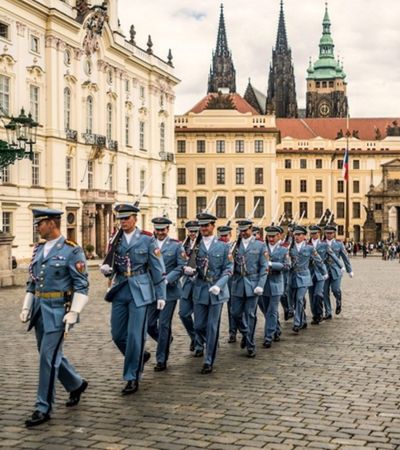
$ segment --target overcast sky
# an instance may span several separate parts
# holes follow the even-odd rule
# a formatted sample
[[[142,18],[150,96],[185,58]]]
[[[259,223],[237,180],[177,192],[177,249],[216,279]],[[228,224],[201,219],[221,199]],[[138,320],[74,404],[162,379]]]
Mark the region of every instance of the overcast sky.
[[[400,117],[400,5],[398,0],[329,0],[329,9],[336,55],[344,59],[344,69],[347,75],[350,112],[351,117]],[[176,114],[185,113],[205,95],[212,51],[215,47],[220,8],[219,0],[119,0],[119,14],[123,30],[127,37],[130,24],[134,24],[137,32],[136,43],[145,48],[148,34],[152,35],[154,53],[166,59],[168,48],[172,49],[177,76],[182,80],[176,90]],[[224,0],[224,9],[228,40],[236,70],[238,92],[243,95],[250,76],[253,86],[266,93],[268,70],[276,37],[279,12],[279,0]],[[315,61],[318,56],[318,46],[321,35],[325,0],[285,0],[286,27],[294,63],[298,104],[299,108],[305,108],[305,80],[309,57]]]

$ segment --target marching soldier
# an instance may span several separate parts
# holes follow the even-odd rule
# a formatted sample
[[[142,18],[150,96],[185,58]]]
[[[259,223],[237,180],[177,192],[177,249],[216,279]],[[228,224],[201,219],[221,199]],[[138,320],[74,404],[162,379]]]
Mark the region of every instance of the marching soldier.
[[[327,272],[322,260],[317,252],[312,245],[308,245],[306,241],[307,229],[299,225],[293,229],[294,240],[291,245],[289,252],[291,260],[291,274],[290,281],[295,303],[295,310],[293,326],[293,331],[297,333],[302,329],[307,327],[305,308],[305,297],[307,290],[312,284],[311,274],[309,268],[311,261],[313,262],[316,271],[320,272],[323,277],[327,278]]]
[[[294,317],[293,304],[292,293],[290,285],[290,279],[291,271],[283,271],[284,285],[284,292],[280,300],[284,313],[284,320],[287,321]],[[289,224],[287,234],[284,238],[284,231],[282,227],[278,226],[280,233],[280,244],[289,250],[290,246],[292,242],[293,238],[292,231],[293,233],[293,228],[291,224]]]
[[[316,271],[313,262],[310,266],[310,271],[313,283],[309,288],[310,306],[313,318],[311,324],[316,325],[320,323],[323,319],[324,286],[326,282],[325,277],[318,271]],[[337,257],[331,248],[325,241],[321,241],[320,236],[322,230],[320,226],[314,225],[309,227],[310,237],[310,242],[319,255],[327,268],[327,264],[326,262],[329,256],[337,264],[341,266],[340,260]]]
[[[253,225],[252,232],[253,232],[253,236],[258,240],[262,240],[261,230],[262,229],[258,226]]]
[[[193,302],[193,289],[194,273],[190,276],[185,274],[182,279],[182,292],[179,304],[179,316],[187,332],[190,339],[190,351],[195,351],[195,336],[193,316],[194,307]],[[191,220],[186,223],[185,226],[188,231],[188,235],[183,245],[188,260],[194,248],[199,231],[199,225],[197,220]]]
[[[185,273],[189,274],[196,272],[193,291],[194,309],[194,321],[196,337],[196,347],[195,356],[203,356],[205,344],[206,348],[203,366],[201,370],[201,374],[208,374],[212,372],[215,360],[218,343],[220,319],[223,303],[227,302],[229,298],[228,280],[232,274],[233,264],[228,245],[218,240],[213,234],[217,217],[208,213],[199,213],[197,217],[200,226],[201,240],[196,255],[196,269],[186,266]]]
[[[267,236],[268,275],[263,294],[259,301],[260,307],[264,315],[265,319],[264,338],[263,347],[270,348],[272,344],[272,340],[280,341],[279,306],[280,299],[284,292],[284,273],[290,270],[290,261],[288,253],[288,248],[282,245],[280,241],[280,234],[282,230],[279,226],[271,226],[265,228]]]
[[[171,325],[173,316],[177,303],[181,295],[180,279],[183,272],[183,268],[187,261],[185,252],[181,243],[177,240],[168,237],[169,227],[172,223],[167,217],[159,217],[153,219],[156,246],[160,249],[166,270],[165,282],[167,286],[166,297],[166,304],[164,308],[160,310],[154,302],[149,307],[148,334],[157,342],[156,363],[154,370],[158,372],[166,370],[169,353],[170,344],[172,340],[172,334]]]
[[[326,261],[327,265],[329,278],[326,281],[324,287],[324,300],[325,314],[324,319],[328,320],[332,319],[332,309],[330,300],[329,291],[331,290],[336,300],[336,308],[335,312],[337,315],[341,313],[342,305],[342,300],[341,283],[343,272],[347,272],[352,279],[354,275],[352,269],[351,263],[343,243],[335,239],[336,233],[336,226],[332,224],[328,224],[325,228],[324,232],[325,234],[326,242],[333,251],[337,257],[342,259],[345,267],[336,261],[332,257],[328,257]]]
[[[268,265],[266,247],[264,242],[255,239],[252,233],[252,221],[247,219],[238,221],[237,222],[240,234],[233,253],[234,257],[234,273],[232,279],[232,289],[231,293],[232,303],[232,314],[238,328],[242,335],[241,348],[247,348],[247,357],[256,357],[254,334],[256,322],[256,314],[258,299],[263,293],[265,284],[267,277],[267,271]]]
[[[228,312],[229,334],[228,343],[235,343],[237,339],[237,326],[235,321],[232,316],[231,297],[231,286],[232,278],[229,278],[228,282],[228,286],[230,295],[227,305]],[[231,246],[232,227],[226,225],[217,227],[217,233],[220,241],[224,242],[230,246]]]
[[[113,283],[106,295],[105,300],[112,302],[111,313],[111,332],[113,341],[124,356],[123,378],[127,383],[121,393],[126,395],[135,393],[138,389],[144,362],[144,348],[146,336],[148,311],[150,305],[155,301],[159,310],[164,309],[166,296],[165,269],[160,249],[156,245],[151,233],[141,230],[136,226],[137,214],[140,210],[138,206],[131,204],[119,204],[115,208],[122,232],[114,247],[113,267],[104,263],[100,270],[107,277],[113,276]]]
[[[40,355],[39,380],[35,410],[30,418],[25,423],[27,427],[33,427],[50,420],[50,416],[55,400],[55,382],[57,377],[71,396],[66,403],[67,408],[79,404],[81,394],[87,389],[88,382],[79,375],[63,354],[62,345],[65,332],[79,321],[79,316],[88,300],[88,276],[86,266],[86,261],[82,248],[75,243],[66,239],[62,235],[60,229],[61,216],[64,212],[53,209],[33,209],[34,223],[40,236],[45,241],[35,246],[29,269],[30,276],[20,318],[23,323],[30,321],[28,331],[34,326]]]

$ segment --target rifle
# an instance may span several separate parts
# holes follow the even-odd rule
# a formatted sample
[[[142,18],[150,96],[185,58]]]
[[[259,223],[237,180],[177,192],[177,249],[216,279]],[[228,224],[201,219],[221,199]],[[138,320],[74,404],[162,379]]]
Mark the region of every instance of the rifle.
[[[285,218],[286,215],[284,211],[280,218],[278,224],[278,226],[280,226]]]
[[[271,224],[273,227],[275,223],[274,223],[279,212],[279,206],[278,204],[274,215],[271,222]]]
[[[236,203],[235,207],[233,212],[229,218],[226,224],[226,226],[230,226],[230,225],[232,221],[235,216],[237,210],[239,206],[239,203]]]
[[[300,218],[299,219],[299,220],[297,224],[300,225],[304,217],[306,211],[304,209],[303,211]]]
[[[234,258],[236,257],[242,239],[241,237],[241,233],[239,232],[236,240],[233,244],[231,250],[231,252]],[[248,220],[252,220],[253,217],[258,206],[260,202],[260,200],[258,200],[251,213],[247,218]]]

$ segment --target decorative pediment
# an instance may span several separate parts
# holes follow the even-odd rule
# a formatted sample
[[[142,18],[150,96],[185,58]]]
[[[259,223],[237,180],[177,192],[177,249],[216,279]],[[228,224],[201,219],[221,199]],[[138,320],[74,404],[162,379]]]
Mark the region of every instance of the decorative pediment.
[[[110,100],[114,100],[115,101],[118,97],[117,93],[114,91],[112,91],[111,89],[107,91],[107,96]]]
[[[28,66],[27,69],[28,73],[33,77],[35,77],[39,78],[45,73],[43,69],[40,66],[36,65],[31,65],[33,66]]]
[[[69,73],[69,71],[68,70],[66,74],[64,74],[64,79],[65,79],[67,83],[72,84],[76,84],[77,82],[77,78],[73,75]]]
[[[105,23],[108,22],[109,18],[107,12],[107,5],[105,2],[101,5],[96,5],[91,8],[89,14],[87,10],[85,12],[88,16],[84,28],[86,32],[83,41],[82,47],[86,55],[89,56],[96,52],[99,48],[99,39],[102,35]]]
[[[9,66],[11,68],[16,62],[12,55],[4,53],[0,55],[0,64],[5,66]]]
[[[131,111],[133,108],[133,102],[132,102],[128,100],[126,101],[125,102],[125,108],[129,111]]]
[[[167,118],[169,117],[169,113],[164,109],[160,109],[159,114],[158,112],[159,116],[160,117]]]
[[[82,88],[86,89],[89,93],[92,92],[94,93],[98,91],[99,89],[99,88],[97,84],[98,83],[94,83],[88,80],[82,84]]]
[[[145,116],[147,115],[147,111],[148,111],[146,107],[144,106],[143,106],[139,108],[139,112],[141,115]]]

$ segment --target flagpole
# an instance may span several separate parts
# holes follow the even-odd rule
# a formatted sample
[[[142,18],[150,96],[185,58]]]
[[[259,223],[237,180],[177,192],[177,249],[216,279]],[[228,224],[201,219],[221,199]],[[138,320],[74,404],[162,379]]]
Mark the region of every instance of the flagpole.
[[[347,118],[346,122],[347,126],[346,137],[346,143],[347,163],[346,174],[345,178],[346,190],[346,207],[345,230],[345,240],[348,241],[350,236],[349,237],[350,217],[350,185],[349,180],[350,176],[350,172],[349,149],[349,138],[350,134],[349,125],[349,113],[347,110]]]

